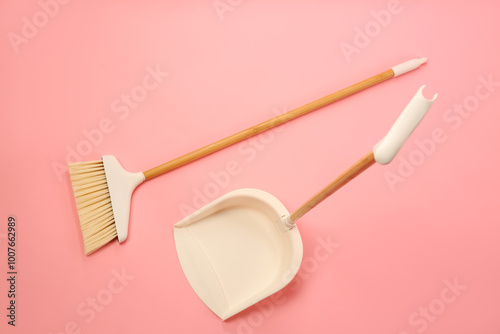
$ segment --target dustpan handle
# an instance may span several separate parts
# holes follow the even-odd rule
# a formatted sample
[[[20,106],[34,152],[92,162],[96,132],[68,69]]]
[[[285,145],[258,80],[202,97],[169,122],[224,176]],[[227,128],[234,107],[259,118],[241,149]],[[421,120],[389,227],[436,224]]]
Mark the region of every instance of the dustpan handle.
[[[364,171],[376,162],[375,160],[374,153],[370,152],[363,157],[354,164],[340,175],[333,181],[317,193],[306,202],[294,212],[292,213],[290,217],[293,222],[297,221],[301,217],[317,205]]]
[[[384,138],[380,142],[376,144],[373,150],[358,161],[325,187],[312,197],[294,212],[290,216],[291,222],[287,221],[288,225],[292,224],[317,205],[342,187],[361,173],[376,162],[382,164],[386,164],[393,160],[395,156],[404,143],[420,122],[431,106],[437,97],[437,93],[430,101],[423,96],[422,91],[425,86],[422,86],[405,108]]]

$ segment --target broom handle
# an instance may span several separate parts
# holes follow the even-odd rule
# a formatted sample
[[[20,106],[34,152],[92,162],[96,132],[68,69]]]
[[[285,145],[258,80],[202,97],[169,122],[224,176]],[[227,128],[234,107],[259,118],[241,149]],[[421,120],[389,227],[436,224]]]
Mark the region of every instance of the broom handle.
[[[392,68],[386,71],[331,94],[312,102],[266,121],[247,129],[213,143],[171,161],[158,166],[144,172],[145,179],[148,180],[217,151],[274,127],[301,116],[326,105],[332,103],[350,95],[394,77],[395,73]]]
[[[291,214],[290,219],[294,222],[300,218],[321,202],[338,190],[368,168],[375,163],[374,153],[372,151],[366,155],[345,171],[329,184],[312,197],[294,212]]]

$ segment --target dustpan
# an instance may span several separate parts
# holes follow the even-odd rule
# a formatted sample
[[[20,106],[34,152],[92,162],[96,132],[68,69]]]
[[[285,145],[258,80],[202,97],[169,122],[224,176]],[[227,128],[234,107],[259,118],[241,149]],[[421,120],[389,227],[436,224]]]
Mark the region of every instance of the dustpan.
[[[285,277],[293,277],[299,269],[303,254],[301,238],[297,227],[285,233],[281,232],[277,223],[282,217],[290,214],[280,201],[269,193],[255,189],[241,189],[225,195],[175,225],[175,241],[178,254],[183,269],[192,287],[208,307],[224,320],[279,290],[287,283]]]
[[[197,211],[174,225],[174,235],[176,248],[181,266],[191,286],[204,303],[223,321],[285,287],[293,278],[299,269],[303,253],[302,240],[295,222],[306,213],[333,193],[376,162],[386,165],[393,159],[403,144],[419,123],[438,95],[429,100],[422,95],[423,85],[404,110],[386,136],[366,155],[291,214],[277,198],[265,191],[254,189],[243,189],[230,192]]]

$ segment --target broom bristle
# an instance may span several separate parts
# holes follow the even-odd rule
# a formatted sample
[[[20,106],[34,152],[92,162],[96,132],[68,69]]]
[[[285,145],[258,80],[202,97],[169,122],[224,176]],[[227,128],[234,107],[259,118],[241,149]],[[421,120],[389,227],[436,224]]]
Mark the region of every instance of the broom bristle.
[[[105,174],[103,160],[95,161],[73,163],[68,165],[79,218],[83,237],[85,253],[87,256],[111,241],[117,237],[117,233],[115,223],[107,181]]]

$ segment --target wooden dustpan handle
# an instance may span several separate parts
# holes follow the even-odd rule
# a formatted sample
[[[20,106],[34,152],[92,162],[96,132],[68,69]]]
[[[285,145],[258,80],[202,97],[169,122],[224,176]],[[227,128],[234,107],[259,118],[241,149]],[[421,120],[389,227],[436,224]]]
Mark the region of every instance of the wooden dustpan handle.
[[[313,208],[346,184],[368,168],[376,162],[373,151],[367,154],[345,171],[334,180],[312,197],[294,212],[289,216],[294,223],[296,221]]]
[[[405,108],[384,138],[374,146],[374,149],[363,157],[315,195],[289,216],[291,222],[287,222],[287,224],[293,223],[321,202],[346,184],[376,162],[383,164],[387,164],[392,161],[397,153],[427,112],[437,97],[436,93],[432,99],[427,99],[423,96],[422,91],[425,86],[421,86],[415,95]]]

